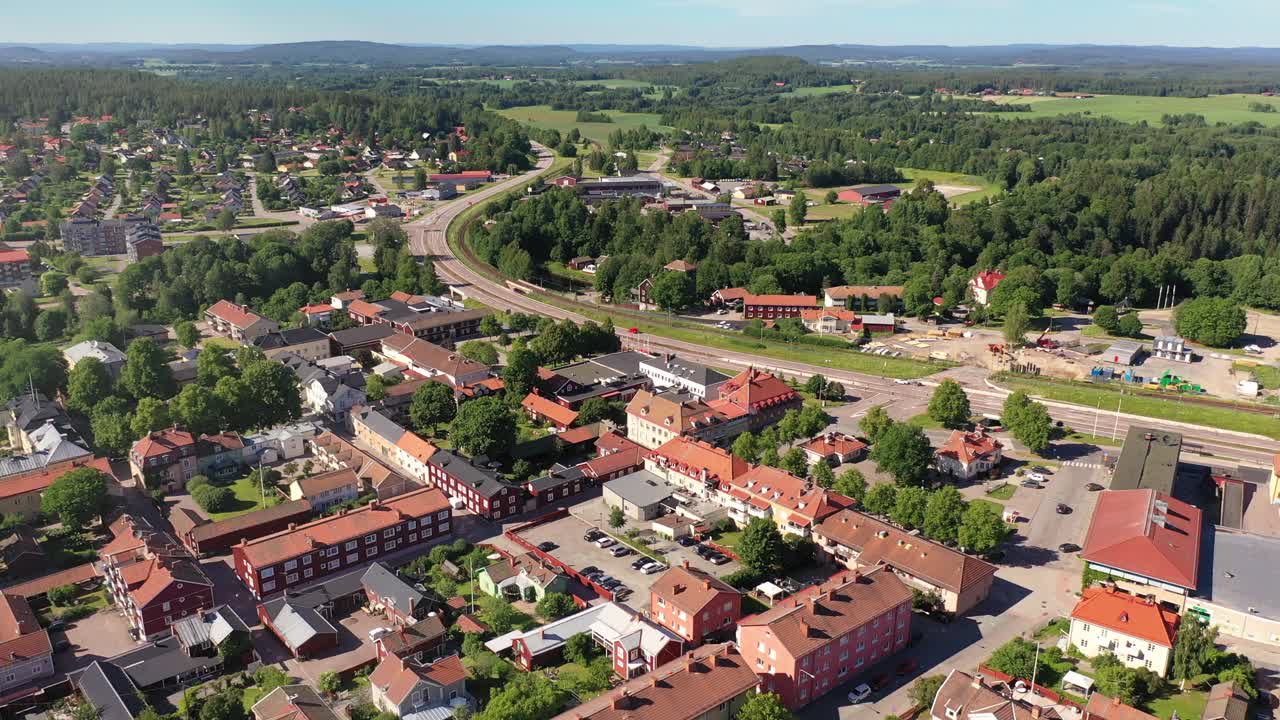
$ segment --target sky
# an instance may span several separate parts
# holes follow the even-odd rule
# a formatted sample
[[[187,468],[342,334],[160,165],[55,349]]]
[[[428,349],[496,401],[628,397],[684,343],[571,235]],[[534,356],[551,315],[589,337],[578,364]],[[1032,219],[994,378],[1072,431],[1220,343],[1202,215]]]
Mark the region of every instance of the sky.
[[[372,4],[312,0],[59,0],[55,13],[42,3],[14,2],[4,11],[5,25],[20,32],[0,28],[1,44],[69,42],[228,43],[259,44],[313,40],[364,40],[393,43],[454,44],[557,44],[566,43],[673,44],[727,47],[748,47],[840,43],[885,45],[930,44],[1087,43],[1232,47],[1280,45],[1280,0],[540,0],[381,0]]]

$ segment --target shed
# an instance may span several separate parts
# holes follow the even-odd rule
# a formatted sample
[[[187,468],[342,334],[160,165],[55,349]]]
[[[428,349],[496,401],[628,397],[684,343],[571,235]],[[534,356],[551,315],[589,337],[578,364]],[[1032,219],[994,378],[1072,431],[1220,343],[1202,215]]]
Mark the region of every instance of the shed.
[[[1095,682],[1090,678],[1073,670],[1067,672],[1062,679],[1062,684],[1064,689],[1070,688],[1079,695],[1086,696],[1089,694]]]
[[[770,581],[766,581],[756,586],[755,591],[762,594],[766,597],[773,603],[785,596],[787,591],[783,588]]]
[[[1128,341],[1115,341],[1103,354],[1103,361],[1125,366],[1134,365],[1140,358],[1143,352],[1143,346],[1139,343]]]

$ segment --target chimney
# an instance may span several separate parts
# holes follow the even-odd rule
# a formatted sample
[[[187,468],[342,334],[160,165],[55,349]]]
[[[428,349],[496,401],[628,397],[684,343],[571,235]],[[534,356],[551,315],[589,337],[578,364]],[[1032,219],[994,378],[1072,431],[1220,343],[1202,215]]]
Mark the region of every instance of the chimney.
[[[297,524],[291,521],[288,525],[288,531],[292,531],[296,530]]]
[[[684,569],[688,570],[690,566],[689,564],[689,560],[687,558],[682,560],[682,565]]]
[[[1042,716],[1042,707],[1039,705],[1035,705],[1033,704],[1031,708],[1031,717],[1037,719]]]
[[[972,682],[972,687],[976,689],[983,687],[984,681],[984,677],[980,674],[974,674]]]
[[[704,589],[709,591],[711,588],[711,580],[708,578],[703,578]]]
[[[624,688],[613,700],[611,704],[612,709],[617,710],[625,709],[629,704],[629,692]]]
[[[691,652],[685,656],[685,667],[686,671],[692,673],[694,668],[694,660],[693,653]]]

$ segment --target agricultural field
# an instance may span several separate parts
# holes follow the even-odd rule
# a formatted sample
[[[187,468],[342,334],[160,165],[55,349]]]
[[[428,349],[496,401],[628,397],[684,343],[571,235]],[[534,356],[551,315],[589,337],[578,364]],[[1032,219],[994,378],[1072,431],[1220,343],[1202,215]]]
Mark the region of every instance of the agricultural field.
[[[647,81],[635,79],[616,78],[612,79],[592,80],[577,80],[572,82],[577,85],[596,85],[605,87],[607,89],[627,89],[631,88],[644,89],[649,89],[654,87],[653,83]]]
[[[823,86],[815,87],[803,87],[792,89],[783,94],[798,96],[812,96],[833,94],[853,92],[857,86],[850,84],[844,85]]]
[[[996,113],[992,116],[1006,119],[1035,118],[1079,113],[1112,117],[1125,122],[1146,122],[1153,125],[1160,125],[1162,116],[1192,113],[1202,115],[1208,123],[1237,123],[1255,122],[1274,127],[1280,126],[1280,98],[1246,94],[1232,94],[1198,98],[1112,95],[1080,99],[1065,99],[1046,97],[1023,98],[1003,97],[998,102],[1014,105],[1025,104],[1031,109],[1025,113]],[[1251,103],[1261,103],[1273,106],[1276,112],[1258,112],[1250,110]]]
[[[1000,192],[999,187],[994,183],[982,177],[958,173],[910,168],[899,168],[909,181],[898,186],[908,189],[914,186],[915,182],[922,179],[931,181],[953,204],[962,205],[994,196]]]
[[[564,133],[576,127],[584,137],[601,144],[606,143],[609,135],[613,130],[634,128],[645,126],[655,130],[666,131],[672,128],[660,125],[660,118],[657,114],[643,113],[627,113],[609,110],[603,111],[614,120],[610,123],[581,123],[576,121],[577,113],[571,110],[565,111],[557,111],[544,104],[540,106],[521,106],[498,110],[499,114],[530,126],[543,129],[554,129]]]

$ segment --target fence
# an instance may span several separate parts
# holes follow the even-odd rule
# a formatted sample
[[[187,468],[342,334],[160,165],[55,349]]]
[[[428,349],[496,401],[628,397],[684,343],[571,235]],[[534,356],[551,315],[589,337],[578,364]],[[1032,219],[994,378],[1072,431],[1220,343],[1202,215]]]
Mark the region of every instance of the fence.
[[[569,513],[568,508],[560,508],[507,530],[503,533],[508,539],[536,557],[566,573],[570,578],[589,588],[601,597],[611,601],[614,599],[613,593],[582,575],[578,570],[540,549],[522,537],[521,533],[534,527],[567,517]],[[575,596],[575,601],[580,605],[586,603],[585,599]]]

